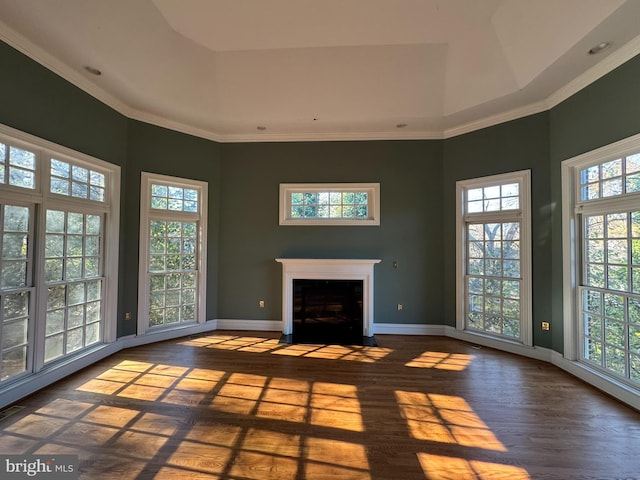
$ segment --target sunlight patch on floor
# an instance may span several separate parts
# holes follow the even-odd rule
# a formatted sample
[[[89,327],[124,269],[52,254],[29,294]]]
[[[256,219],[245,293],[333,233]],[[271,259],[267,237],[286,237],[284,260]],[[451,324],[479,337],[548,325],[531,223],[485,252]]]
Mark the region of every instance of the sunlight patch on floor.
[[[459,397],[418,392],[396,391],[395,394],[402,417],[405,418],[412,436],[417,439],[499,451],[503,452],[507,451],[506,447],[499,441],[491,430],[478,416],[463,398]]]
[[[417,453],[418,459],[427,479],[434,480],[530,480],[530,477],[526,470],[515,466],[466,459],[446,456],[435,455],[424,453]]]
[[[181,345],[215,349],[257,353],[270,353],[280,355],[321,359],[353,361],[365,363],[373,363],[389,355],[393,350],[388,348],[364,346],[353,346],[314,344],[282,344],[276,339],[266,339],[258,337],[223,335],[210,335],[190,339],[180,343]]]
[[[428,351],[404,365],[408,367],[423,368],[433,368],[442,370],[461,371],[468,367],[474,359],[474,355],[462,354],[456,354],[441,352],[436,352]]]

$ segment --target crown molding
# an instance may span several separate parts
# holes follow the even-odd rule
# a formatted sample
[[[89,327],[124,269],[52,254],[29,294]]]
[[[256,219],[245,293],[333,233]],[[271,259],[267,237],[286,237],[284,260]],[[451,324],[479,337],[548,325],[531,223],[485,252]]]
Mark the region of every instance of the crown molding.
[[[491,116],[475,121],[464,124],[445,130],[442,136],[446,139],[472,132],[485,128],[539,113],[549,109],[548,104],[546,100],[537,102]]]
[[[341,141],[400,140],[440,140],[454,137],[549,110],[613,70],[631,59],[640,53],[640,36],[636,37],[606,57],[581,75],[565,85],[545,99],[525,106],[439,131],[409,131],[331,132],[273,133],[260,132],[254,133],[221,133],[173,120],[135,108],[100,87],[74,69],[32,42],[0,20],[0,39],[17,50],[95,98],[128,118],[187,134],[221,143],[286,142]]]
[[[131,108],[129,111],[128,118],[159,127],[182,133],[189,135],[222,143],[224,142],[224,136],[216,132],[200,128],[184,123],[176,121],[154,114],[140,110]]]
[[[243,134],[229,134],[221,136],[219,141],[224,143],[275,142],[302,142],[325,141],[356,141],[379,140],[430,140],[443,139],[442,132],[414,131],[406,132],[336,132],[314,133],[271,133]]]

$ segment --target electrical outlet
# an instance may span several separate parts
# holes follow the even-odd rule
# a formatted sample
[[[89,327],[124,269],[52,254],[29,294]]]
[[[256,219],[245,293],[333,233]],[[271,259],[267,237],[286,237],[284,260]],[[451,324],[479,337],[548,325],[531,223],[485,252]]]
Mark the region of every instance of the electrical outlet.
[[[550,329],[550,323],[548,322],[542,322],[542,330],[547,331],[551,330]]]
[[[402,311],[404,307],[403,304],[398,304],[397,306],[397,310],[400,311]]]
[[[265,306],[265,301],[263,300],[259,300],[259,303],[258,301],[259,308],[264,308]]]

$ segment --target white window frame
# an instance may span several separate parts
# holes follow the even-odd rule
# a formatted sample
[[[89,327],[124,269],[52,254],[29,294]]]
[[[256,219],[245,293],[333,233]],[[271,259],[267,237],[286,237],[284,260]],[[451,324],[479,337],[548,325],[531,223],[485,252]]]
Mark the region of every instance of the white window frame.
[[[518,339],[499,336],[494,336],[489,333],[466,329],[465,313],[467,300],[465,278],[465,269],[467,253],[467,246],[465,232],[466,223],[470,220],[504,222],[516,217],[520,222],[520,252],[522,285],[521,300],[521,321],[519,342],[528,346],[532,346],[532,285],[531,244],[531,175],[530,170],[523,170],[514,172],[464,180],[456,182],[456,329],[469,334],[490,337],[497,340],[507,342],[518,342]],[[505,210],[493,212],[482,212],[467,214],[466,209],[465,192],[470,189],[499,185],[519,182],[520,188],[519,210]]]
[[[579,299],[578,276],[582,267],[580,224],[578,222],[579,204],[592,202],[604,214],[614,209],[619,210],[637,207],[638,203],[638,194],[626,194],[594,200],[581,201],[578,174],[584,168],[609,161],[640,152],[640,134],[628,138],[563,161],[561,166],[562,194],[563,284],[563,310],[564,356],[567,360],[580,361],[580,348],[579,343],[582,336],[582,324],[579,315]],[[619,383],[617,378],[598,371],[597,375],[610,381],[615,384]]]
[[[150,252],[149,237],[149,228],[150,220],[154,218],[171,219],[178,221],[195,221],[199,224],[198,234],[197,257],[197,295],[196,304],[198,309],[196,323],[201,324],[206,321],[206,312],[207,248],[207,220],[208,186],[206,182],[145,172],[141,172],[141,179],[139,265],[138,330],[138,335],[142,335],[152,332],[178,329],[192,326],[193,322],[150,327],[148,306],[150,296],[148,276],[148,261]],[[154,183],[199,190],[199,211],[195,213],[167,210],[156,210],[151,208],[151,188]]]
[[[290,226],[300,225],[309,226],[380,226],[380,183],[281,183],[279,193],[279,225]],[[330,192],[368,192],[368,215],[367,219],[343,218],[291,218],[291,193],[303,191],[311,193]]]
[[[0,197],[4,203],[16,202],[34,204],[36,214],[33,220],[37,233],[35,237],[35,250],[30,250],[35,262],[34,267],[35,311],[33,328],[35,332],[32,368],[23,378],[41,371],[44,366],[44,336],[47,286],[44,280],[44,229],[45,219],[44,212],[48,209],[58,209],[66,211],[91,212],[99,212],[105,215],[103,243],[103,256],[102,275],[105,279],[103,290],[103,303],[102,342],[62,357],[47,364],[47,369],[56,364],[64,364],[87,355],[95,349],[116,341],[117,333],[118,284],[121,168],[116,165],[0,124],[0,142],[29,150],[36,154],[36,166],[35,189],[30,189],[4,184],[0,185]],[[104,173],[106,185],[104,202],[99,202],[50,193],[50,161],[52,157]]]

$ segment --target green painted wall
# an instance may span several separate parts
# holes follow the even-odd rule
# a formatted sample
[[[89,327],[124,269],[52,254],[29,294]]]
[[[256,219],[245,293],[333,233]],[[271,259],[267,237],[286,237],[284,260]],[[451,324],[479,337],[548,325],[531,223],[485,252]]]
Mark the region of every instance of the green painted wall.
[[[553,350],[563,352],[562,322],[563,314],[562,284],[563,280],[562,262],[561,187],[561,165],[562,161],[628,137],[640,133],[640,55],[632,59],[560,104],[550,111],[550,167],[551,201],[554,206],[551,227],[553,232],[552,249],[552,272],[551,281],[553,286],[552,309],[553,323],[558,326],[553,329]]]
[[[223,175],[220,224],[219,318],[256,319],[281,319],[281,265],[275,262],[276,257],[361,258],[379,258],[383,262],[375,267],[375,321],[379,323],[440,323],[442,310],[441,211],[441,141],[390,141],[386,142],[347,142],[228,144],[222,145]],[[279,184],[290,182],[381,182],[381,225],[364,227],[278,226],[278,206]],[[265,309],[258,309],[259,299],[265,299]],[[404,312],[397,312],[397,303],[405,304]],[[398,262],[397,270],[392,267],[394,259]]]
[[[112,109],[4,43],[0,42],[0,123],[123,167],[126,163],[127,119]]]
[[[129,136],[127,153],[128,165],[126,195],[129,200],[123,234],[126,238],[126,247],[124,252],[126,285],[123,295],[124,309],[133,313],[133,321],[137,316],[138,259],[141,171],[155,173],[208,182],[208,240],[207,251],[208,255],[207,298],[207,319],[214,319],[217,315],[218,261],[218,240],[219,236],[218,219],[220,204],[219,196],[221,183],[220,166],[220,147],[218,143],[136,121],[130,120],[128,127]],[[121,324],[121,335],[132,334],[136,331],[136,321],[123,322]]]
[[[0,123],[33,135],[120,166],[122,178],[121,189],[121,231],[124,231],[125,213],[128,209],[127,198],[125,194],[127,171],[127,141],[128,121],[125,117],[4,43],[0,42]],[[120,256],[118,318],[122,318],[124,294],[126,281],[123,255]],[[119,248],[121,253],[126,251],[125,236],[121,236]]]
[[[550,208],[549,173],[548,113],[542,113],[445,140],[443,155],[443,224],[442,228],[444,239],[444,318],[447,325],[455,326],[456,286],[456,249],[455,244],[456,224],[456,181],[503,173],[530,169],[532,186],[532,216],[533,308],[534,344],[546,347],[551,345],[550,333],[541,331],[541,321],[550,321],[549,303],[551,298],[550,273],[550,254],[551,234],[548,221]]]

